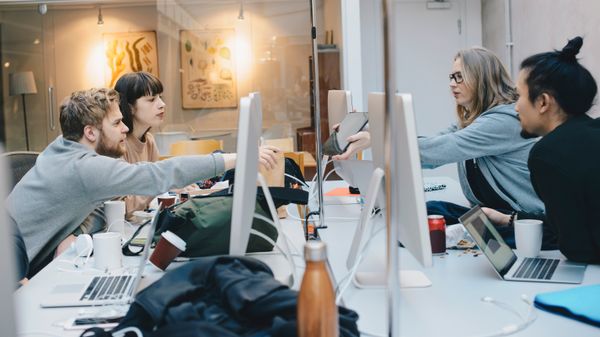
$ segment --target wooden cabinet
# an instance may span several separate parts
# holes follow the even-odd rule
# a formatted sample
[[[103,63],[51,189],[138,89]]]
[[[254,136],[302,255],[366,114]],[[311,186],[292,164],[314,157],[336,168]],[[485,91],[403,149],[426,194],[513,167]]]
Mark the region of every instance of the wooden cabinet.
[[[340,54],[338,49],[326,49],[318,51],[319,87],[319,101],[321,125],[321,139],[323,143],[328,138],[329,134],[327,100],[328,90],[337,90],[341,88],[340,67]],[[299,151],[306,151],[310,153],[316,158],[316,148],[315,144],[316,140],[315,132],[314,109],[311,105],[311,126],[297,129],[297,142]],[[311,78],[310,84],[311,86],[310,91],[312,96],[313,88],[313,79]],[[313,60],[309,60],[309,64],[312,68],[310,64]],[[311,97],[311,104],[314,101]]]

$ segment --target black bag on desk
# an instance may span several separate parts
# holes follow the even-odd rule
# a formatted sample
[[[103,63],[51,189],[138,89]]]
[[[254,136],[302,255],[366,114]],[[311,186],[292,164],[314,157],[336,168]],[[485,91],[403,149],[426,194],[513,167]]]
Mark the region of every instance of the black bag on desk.
[[[298,180],[305,184],[305,179],[298,164],[293,159],[289,158],[285,158],[285,164],[284,173],[295,178],[291,178],[285,175],[284,182],[284,186],[288,188],[292,188],[298,184]],[[231,169],[226,171],[221,178],[222,181],[228,180],[230,184],[235,184],[235,169]],[[274,196],[274,199],[278,198]],[[281,201],[286,201],[282,199]],[[278,201],[276,200],[276,205]],[[284,203],[286,204],[290,202]]]
[[[182,203],[163,210],[159,216],[155,240],[159,238],[162,232],[169,230],[184,240],[187,246],[186,250],[180,256],[189,257],[196,257],[228,254],[231,223],[231,213],[233,201],[233,195],[231,189],[214,193],[208,196],[196,196]],[[271,187],[270,191],[273,197],[276,207],[292,202],[306,205],[308,198],[308,193],[302,190]],[[247,252],[259,252],[270,251],[274,248],[272,243],[255,234],[251,234],[248,243]],[[276,243],[278,236],[277,229],[269,223],[254,217],[252,225],[253,229],[264,234]],[[261,189],[258,189],[255,205],[255,212],[268,218],[273,219]]]

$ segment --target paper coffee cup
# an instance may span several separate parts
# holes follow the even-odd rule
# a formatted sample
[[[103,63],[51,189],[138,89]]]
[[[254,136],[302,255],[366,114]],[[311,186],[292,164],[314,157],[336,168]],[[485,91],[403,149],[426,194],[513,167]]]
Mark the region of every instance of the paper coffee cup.
[[[95,268],[102,270],[110,270],[122,268],[121,236],[121,234],[113,232],[106,232],[104,233],[98,233],[93,235],[94,259]]]
[[[541,250],[543,231],[542,227],[544,223],[540,220],[530,219],[523,219],[519,220],[516,220],[514,224],[515,236],[515,241],[518,254],[521,257],[538,257]]]
[[[104,202],[104,211],[106,219],[106,225],[107,231],[111,232],[115,232],[123,234],[124,229],[125,211],[126,209],[125,202],[121,200],[112,200]]]
[[[173,260],[182,252],[186,251],[186,245],[185,241],[178,236],[173,233],[169,231],[166,231],[161,234],[161,237],[156,246],[152,254],[149,259],[152,264],[158,268],[164,271]]]
[[[162,204],[163,209],[172,206],[174,203],[175,205],[176,197],[174,196],[169,196],[171,195],[167,196],[161,196],[157,197],[157,198],[159,205]]]

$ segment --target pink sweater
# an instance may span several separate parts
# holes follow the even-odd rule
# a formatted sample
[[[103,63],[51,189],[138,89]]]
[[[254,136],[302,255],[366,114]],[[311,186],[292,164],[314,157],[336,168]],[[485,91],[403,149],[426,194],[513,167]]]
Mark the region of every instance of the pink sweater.
[[[128,134],[125,142],[126,148],[126,152],[123,159],[129,163],[144,162],[155,162],[159,160],[159,154],[157,146],[153,136],[149,131],[144,135],[145,141],[143,142],[136,138],[132,133]],[[142,210],[146,209],[151,201],[156,196],[140,196],[130,195],[125,197],[126,207],[126,217],[129,221],[133,216],[133,211]]]

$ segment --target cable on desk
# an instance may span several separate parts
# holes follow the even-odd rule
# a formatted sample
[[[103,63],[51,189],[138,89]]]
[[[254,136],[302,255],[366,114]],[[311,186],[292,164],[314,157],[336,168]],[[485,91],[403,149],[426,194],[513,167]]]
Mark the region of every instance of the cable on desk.
[[[336,295],[336,305],[340,302],[343,297],[344,292],[345,292],[351,283],[353,278],[357,271],[359,266],[363,259],[364,253],[368,248],[373,238],[381,231],[387,227],[383,226],[374,231],[374,226],[372,226],[370,235],[362,249],[360,250],[358,255],[354,264],[348,273],[342,277],[335,290]],[[370,215],[369,220],[373,218],[377,213],[374,212]]]
[[[505,336],[513,334],[521,331],[525,329],[534,322],[537,318],[537,314],[533,302],[529,300],[527,296],[524,293],[521,297],[521,300],[527,304],[529,309],[526,317],[518,313],[518,311],[508,304],[508,303],[496,300],[488,296],[481,298],[483,302],[494,304],[498,307],[508,311],[512,313],[523,321],[519,323],[515,324],[510,324],[503,327],[499,330],[488,334],[479,335],[475,337],[494,337]]]

